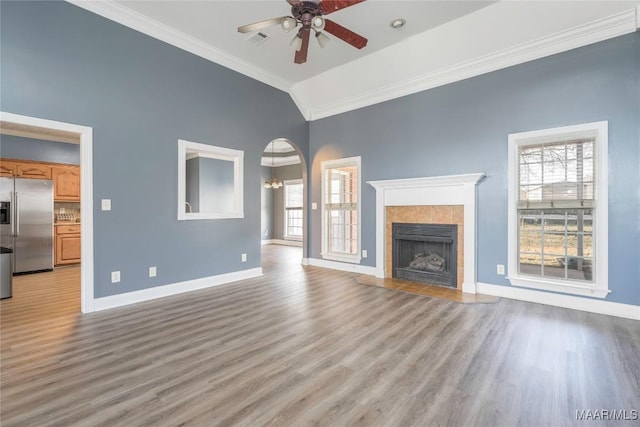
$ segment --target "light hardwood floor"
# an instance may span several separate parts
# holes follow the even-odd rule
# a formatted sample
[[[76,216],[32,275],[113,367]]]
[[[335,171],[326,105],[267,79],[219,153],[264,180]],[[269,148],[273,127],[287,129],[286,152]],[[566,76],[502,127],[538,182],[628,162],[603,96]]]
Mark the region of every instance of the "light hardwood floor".
[[[494,304],[463,304],[356,283],[353,274],[299,265],[300,249],[271,245],[264,248],[264,277],[88,315],[79,315],[79,297],[59,283],[33,290],[26,303],[27,290],[17,290],[14,299],[1,302],[1,425],[111,426],[318,425],[421,426],[638,425],[631,421],[577,423],[575,410],[640,410],[640,324],[634,321],[503,299]],[[56,298],[44,295],[61,286]]]

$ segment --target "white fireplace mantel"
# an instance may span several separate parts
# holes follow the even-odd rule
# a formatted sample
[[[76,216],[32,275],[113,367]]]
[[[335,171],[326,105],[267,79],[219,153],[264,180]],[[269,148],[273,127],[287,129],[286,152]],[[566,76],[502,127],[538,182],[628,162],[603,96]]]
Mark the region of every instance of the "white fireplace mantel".
[[[476,185],[486,175],[482,173],[470,174],[374,181],[366,182],[376,189],[376,277],[385,278],[386,236],[386,206],[464,205],[464,279],[462,287],[463,292],[476,293]]]

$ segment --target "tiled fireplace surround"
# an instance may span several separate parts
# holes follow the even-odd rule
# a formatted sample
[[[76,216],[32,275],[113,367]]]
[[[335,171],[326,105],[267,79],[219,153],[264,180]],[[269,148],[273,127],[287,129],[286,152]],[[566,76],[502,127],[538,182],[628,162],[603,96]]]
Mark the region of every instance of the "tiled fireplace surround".
[[[377,181],[368,181],[376,190],[376,277],[381,278],[392,277],[392,248],[391,223],[406,223],[458,224],[458,255],[457,288],[468,293],[476,293],[476,184],[483,178],[485,174],[472,174],[419,178]]]
[[[463,242],[464,223],[464,206],[460,205],[437,205],[435,206],[386,206],[385,211],[386,222],[385,249],[385,277],[389,278],[392,277],[392,256],[393,252],[392,229],[392,223],[446,224],[454,224],[458,225],[457,238],[458,242]],[[462,289],[464,273],[463,269],[464,263],[463,255],[464,251],[463,244],[457,245],[457,288]]]

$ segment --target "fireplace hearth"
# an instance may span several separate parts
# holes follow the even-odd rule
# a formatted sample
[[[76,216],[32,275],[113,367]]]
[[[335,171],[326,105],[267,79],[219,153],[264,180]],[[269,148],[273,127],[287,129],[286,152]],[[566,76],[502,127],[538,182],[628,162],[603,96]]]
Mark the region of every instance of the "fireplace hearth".
[[[392,277],[427,284],[434,284],[453,288],[457,288],[457,224],[424,224],[392,223],[392,232],[393,245],[392,252]]]

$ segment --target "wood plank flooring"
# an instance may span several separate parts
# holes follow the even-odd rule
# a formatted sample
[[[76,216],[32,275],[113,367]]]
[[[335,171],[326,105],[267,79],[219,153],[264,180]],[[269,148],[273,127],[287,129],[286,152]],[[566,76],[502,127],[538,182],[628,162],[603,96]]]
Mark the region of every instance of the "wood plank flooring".
[[[380,279],[370,275],[359,275],[354,279],[360,284],[381,287],[414,294],[444,299],[455,302],[467,304],[480,303],[496,303],[500,298],[491,295],[473,294],[464,293],[460,290],[437,285],[423,284],[395,278],[384,278]]]
[[[3,427],[33,425],[80,426],[170,426],[353,425],[382,426],[637,425],[637,421],[576,421],[576,410],[640,410],[640,324],[635,321],[503,299],[494,304],[463,304],[356,283],[354,274],[299,265],[300,249],[269,244],[263,248],[264,277],[88,315],[78,314],[79,297],[65,305],[60,299],[40,298],[36,289],[26,302],[16,297],[1,302],[1,351],[0,422]]]

